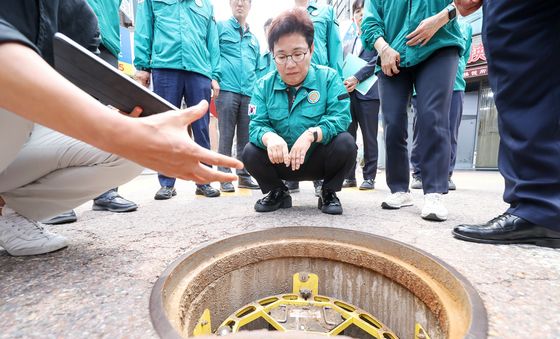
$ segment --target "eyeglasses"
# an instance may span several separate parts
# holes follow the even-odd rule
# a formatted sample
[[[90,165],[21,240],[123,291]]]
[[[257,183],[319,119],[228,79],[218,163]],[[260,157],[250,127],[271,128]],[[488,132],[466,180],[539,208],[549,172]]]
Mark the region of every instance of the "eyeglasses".
[[[288,59],[291,59],[294,63],[298,63],[303,61],[305,57],[309,52],[309,50],[304,51],[306,52],[301,51],[297,51],[291,54],[292,55],[281,54],[275,55],[274,58],[275,62],[280,65],[284,65],[287,63]]]
[[[251,3],[251,0],[231,0],[231,2],[236,3],[248,4]]]

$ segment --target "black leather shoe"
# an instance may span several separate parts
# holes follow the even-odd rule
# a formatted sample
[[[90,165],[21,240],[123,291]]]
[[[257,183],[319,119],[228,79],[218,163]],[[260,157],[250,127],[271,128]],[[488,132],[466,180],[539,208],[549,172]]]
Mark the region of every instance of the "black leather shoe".
[[[235,188],[233,184],[230,182],[222,182],[224,183],[220,183],[220,190],[223,192],[235,192]]]
[[[74,211],[75,210],[71,210],[71,211],[63,213],[50,219],[43,221],[42,222],[42,223],[50,225],[56,225],[72,223],[77,221],[77,216]]]
[[[342,214],[343,210],[340,201],[337,196],[335,192],[327,188],[327,189],[322,190],[321,196],[318,200],[318,208],[324,213],[329,214],[338,215]]]
[[[93,200],[93,204],[92,209],[95,211],[105,211],[103,210],[114,212],[129,212],[137,210],[138,207],[137,204],[120,196],[117,191],[111,190]]]
[[[156,193],[154,197],[155,200],[167,200],[172,198],[172,197],[177,195],[177,193],[174,187],[166,186],[162,186]]]
[[[289,191],[289,193],[295,193],[299,192],[299,182],[297,181],[290,181],[286,180],[285,183],[285,184]]]
[[[342,185],[343,188],[357,187],[357,181],[354,179],[345,179]]]
[[[278,210],[280,208],[292,208],[292,200],[288,189],[283,187],[271,191],[263,198],[258,200],[255,204],[255,211],[260,212],[270,212]]]
[[[260,189],[260,186],[253,181],[251,177],[239,177],[238,182],[238,188],[255,189]]]
[[[195,193],[197,195],[202,195],[209,198],[214,197],[219,197],[220,195],[220,191],[214,188],[209,184],[204,184],[202,185],[197,185],[197,187]]]
[[[375,188],[375,183],[374,179],[365,179],[362,183],[359,188],[359,190],[374,190]]]
[[[454,228],[453,235],[457,238],[463,240],[482,243],[499,244],[533,244],[545,247],[560,248],[560,231],[555,231],[548,228],[531,223],[524,219],[508,213],[506,213],[491,220],[484,224],[474,225],[459,225]]]

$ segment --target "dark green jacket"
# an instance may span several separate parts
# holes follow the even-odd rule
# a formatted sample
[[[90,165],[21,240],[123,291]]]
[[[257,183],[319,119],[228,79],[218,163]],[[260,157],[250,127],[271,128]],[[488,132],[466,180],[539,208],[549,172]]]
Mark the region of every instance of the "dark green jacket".
[[[276,65],[271,52],[267,50],[265,53],[260,56],[259,64],[259,68],[257,72],[257,80],[263,77],[269,73],[276,70]]]
[[[98,19],[102,43],[117,59],[120,52],[120,25],[119,10],[122,0],[88,0],[89,5],[91,6]]]
[[[134,65],[137,69],[146,70],[153,68],[158,68],[184,70],[198,73],[215,80],[220,80],[220,59],[218,33],[214,17],[213,8],[209,0],[145,0],[138,5],[136,20]]]
[[[262,142],[263,135],[268,132],[274,132],[283,138],[290,149],[299,137],[308,128],[317,126],[321,128],[323,135],[321,143],[328,144],[337,135],[346,131],[351,121],[349,96],[337,73],[328,67],[311,64],[307,75],[302,85],[296,93],[293,104],[290,111],[288,103],[288,87],[282,80],[277,71],[269,73],[258,81],[249,106],[250,124],[249,128],[250,142],[259,147],[266,148]],[[311,149],[307,155],[311,154]]]
[[[334,10],[332,6],[326,6],[318,5],[316,1],[310,1],[307,10],[313,22],[315,31],[314,36],[314,43],[315,47],[311,62],[313,63],[326,66],[333,68],[342,78],[342,72],[343,56],[342,45],[339,33],[339,27]]]
[[[364,48],[373,49],[374,43],[379,37],[383,37],[391,47],[400,53],[401,60],[400,67],[410,67],[421,63],[437,50],[444,47],[455,46],[459,48],[459,55],[463,55],[464,45],[464,39],[461,33],[456,19],[452,20],[439,30],[425,46],[418,45],[410,47],[406,45],[407,40],[405,37],[416,29],[421,21],[442,11],[452,1],[448,0],[372,0],[366,1],[364,18],[362,24],[362,40]],[[381,70],[378,66],[377,71]]]
[[[220,89],[248,96],[251,96],[256,79],[256,73],[258,69],[260,54],[260,49],[258,41],[248,28],[244,32],[236,18],[232,17],[229,20],[218,23],[218,27],[220,50],[220,60],[221,78]]]

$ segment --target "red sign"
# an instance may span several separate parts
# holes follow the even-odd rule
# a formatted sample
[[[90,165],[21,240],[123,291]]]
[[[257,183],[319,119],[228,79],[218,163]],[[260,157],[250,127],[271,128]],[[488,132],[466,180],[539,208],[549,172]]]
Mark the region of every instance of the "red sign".
[[[471,51],[469,59],[467,63],[468,64],[476,63],[477,61],[486,62],[486,57],[483,44],[479,43],[471,48]]]

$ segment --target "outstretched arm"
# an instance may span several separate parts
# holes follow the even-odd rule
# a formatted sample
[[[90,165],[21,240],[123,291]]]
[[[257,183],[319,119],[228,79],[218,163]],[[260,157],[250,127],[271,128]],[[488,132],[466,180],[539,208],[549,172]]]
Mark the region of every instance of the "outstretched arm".
[[[237,160],[214,153],[199,146],[188,136],[187,126],[205,114],[207,110],[207,102],[202,102],[198,105],[185,110],[172,111],[143,118],[133,118],[116,113],[73,85],[48,65],[36,52],[22,44],[9,42],[0,44],[0,63],[5,71],[0,72],[0,82],[3,88],[0,92],[0,106],[27,119],[48,127],[97,147],[108,152],[120,155],[139,164],[170,176],[199,182],[236,180],[236,176],[213,171],[200,162],[227,167],[241,168],[242,164]]]

